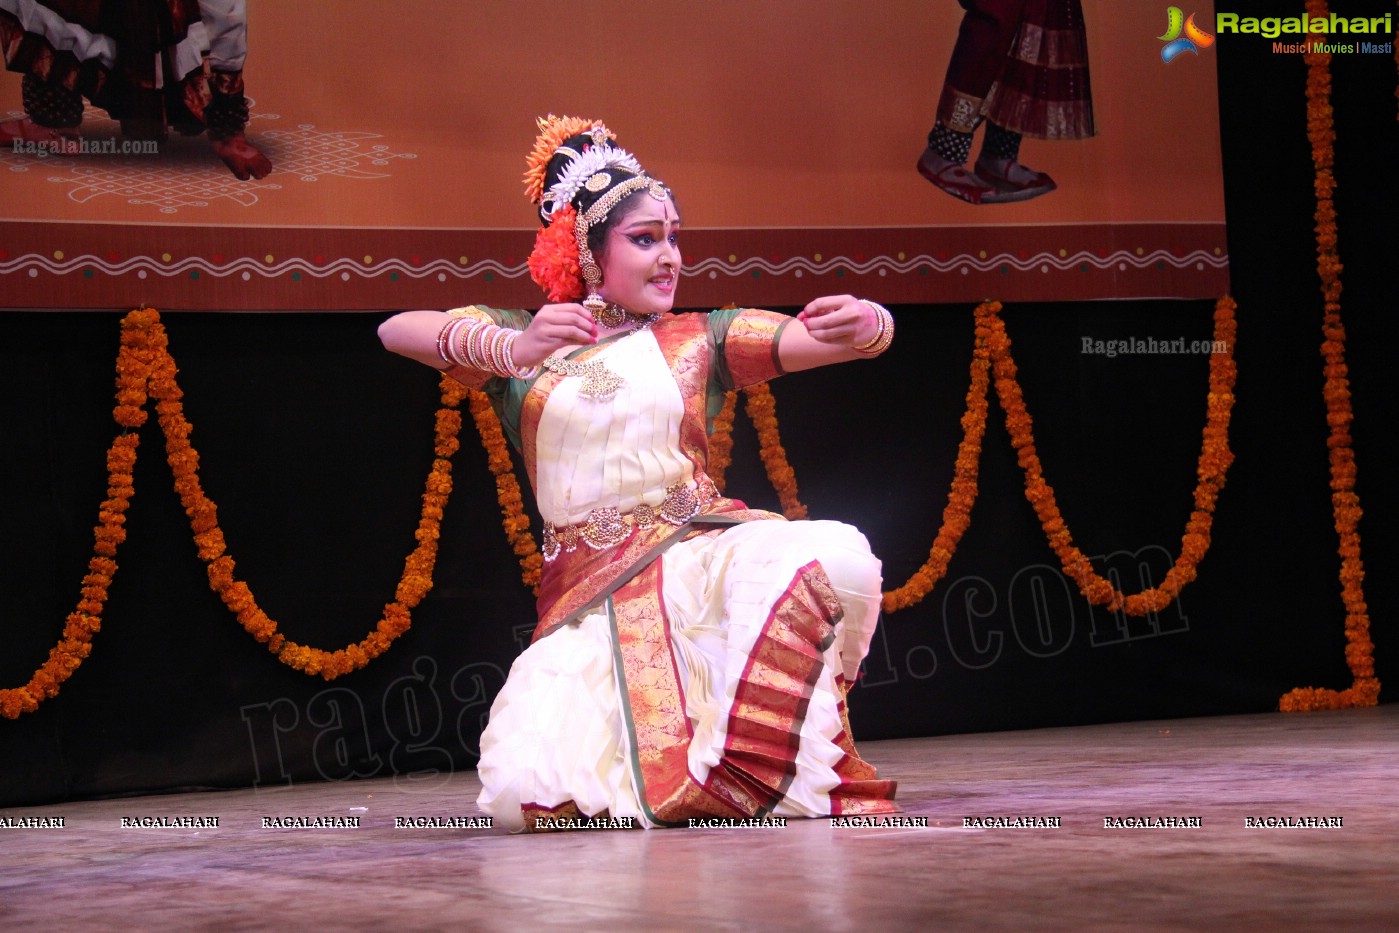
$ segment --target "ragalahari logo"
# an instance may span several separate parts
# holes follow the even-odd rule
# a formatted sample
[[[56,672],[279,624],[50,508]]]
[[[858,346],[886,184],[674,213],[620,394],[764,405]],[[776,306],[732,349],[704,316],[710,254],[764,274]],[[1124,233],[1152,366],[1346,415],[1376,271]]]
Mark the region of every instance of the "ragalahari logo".
[[[1181,9],[1172,5],[1167,9],[1168,19],[1168,28],[1166,33],[1158,38],[1167,44],[1160,50],[1163,62],[1169,63],[1185,51],[1198,55],[1198,49],[1207,47],[1215,42],[1215,37],[1201,30],[1195,23],[1193,12],[1187,18]]]

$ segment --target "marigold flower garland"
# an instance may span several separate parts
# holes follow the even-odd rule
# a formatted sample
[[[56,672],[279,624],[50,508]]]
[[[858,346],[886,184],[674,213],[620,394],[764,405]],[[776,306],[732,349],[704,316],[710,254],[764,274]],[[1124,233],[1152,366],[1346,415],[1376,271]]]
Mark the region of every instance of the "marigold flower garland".
[[[117,569],[116,556],[119,545],[125,540],[125,515],[134,494],[133,473],[140,439],[136,431],[146,420],[146,387],[154,356],[152,348],[122,341],[116,364],[116,404],[113,415],[121,430],[106,454],[108,477],[107,497],[99,508],[99,523],[94,530],[94,546],[76,608],[67,617],[62,637],[27,683],[22,687],[0,689],[0,715],[13,720],[23,713],[33,712],[43,700],[56,696],[60,688],[90,654],[92,638],[100,629],[108,592]],[[133,312],[147,317],[155,312]]]
[[[113,415],[122,430],[107,453],[108,496],[100,508],[93,553],[77,607],[68,617],[62,638],[26,686],[0,690],[0,714],[10,719],[35,710],[42,700],[56,696],[60,687],[90,653],[92,636],[100,629],[102,612],[116,568],[116,547],[125,539],[125,514],[134,493],[133,473],[140,436],[135,432],[147,421],[146,402],[153,397],[177,491],[189,519],[198,555],[206,564],[210,584],[248,632],[291,667],[328,680],[362,667],[389,647],[411,625],[411,612],[431,588],[441,519],[452,487],[450,458],[457,449],[461,418],[457,409],[467,390],[451,380],[442,380],[442,407],[436,415],[434,463],[426,483],[421,517],[415,536],[418,544],[408,557],[393,602],[386,606],[383,618],[363,640],[332,652],[290,642],[257,604],[247,584],[233,577],[235,564],[217,522],[217,507],[204,493],[197,473],[199,457],[188,439],[193,429],[184,415],[175,362],[169,353],[167,335],[156,311],[144,308],[130,312],[122,321],[122,339],[117,361],[116,400]]]
[[[725,400],[720,412],[714,418],[713,429],[709,442],[709,457],[707,467],[707,472],[716,487],[722,492],[724,488],[725,474],[732,461],[733,438],[732,434],[736,413],[737,391],[730,390],[725,393]]]
[[[732,433],[736,414],[738,391],[733,389],[726,391],[723,405],[713,421],[709,442],[709,457],[706,469],[708,474],[718,490],[722,493],[725,487],[725,474],[732,460],[733,437]],[[721,310],[737,310],[737,305],[731,302],[722,306]]]
[[[764,382],[744,389],[747,398],[745,409],[757,431],[760,443],[760,455],[768,477],[778,495],[784,516],[791,520],[799,520],[808,518],[807,508],[797,498],[797,482],[781,442],[775,408],[775,401],[768,383]]]
[[[1006,426],[1026,479],[1026,497],[1031,503],[1064,570],[1091,604],[1139,617],[1167,606],[1189,582],[1196,578],[1198,565],[1208,551],[1214,509],[1233,457],[1228,445],[1228,429],[1234,398],[1233,391],[1236,373],[1233,355],[1235,335],[1234,302],[1226,296],[1216,303],[1213,340],[1225,350],[1211,354],[1206,424],[1197,467],[1198,480],[1194,496],[1195,507],[1183,533],[1181,553],[1161,586],[1149,588],[1128,597],[1094,569],[1090,561],[1073,543],[1072,536],[1059,511],[1052,487],[1045,481],[1032,434],[1032,420],[1026,408],[1011,355],[1009,338],[999,317],[988,315],[990,351],[997,395],[1006,417]]]
[[[925,563],[903,585],[883,594],[882,608],[887,614],[914,605],[926,597],[946,573],[951,558],[970,523],[970,513],[978,493],[979,461],[987,418],[990,363],[990,319],[999,313],[1001,306],[998,302],[985,302],[975,310],[975,344],[966,410],[961,420],[964,435],[959,445],[948,501],[943,512],[943,520]]]
[[[496,480],[497,496],[502,510],[503,526],[515,554],[520,558],[523,582],[537,595],[542,577],[543,560],[534,538],[530,533],[530,520],[525,514],[521,490],[513,470],[513,465],[502,427],[485,393],[470,389],[469,406],[488,457],[488,466]],[[455,381],[443,376],[444,384]]]
[[[970,523],[970,513],[978,492],[979,459],[987,416],[990,375],[995,372],[998,399],[1006,412],[1007,426],[1026,477],[1026,492],[1065,571],[1090,601],[1137,617],[1164,607],[1197,575],[1198,565],[1207,552],[1214,508],[1233,457],[1227,443],[1236,370],[1232,354],[1235,339],[1234,302],[1226,297],[1216,303],[1214,337],[1226,350],[1211,356],[1207,418],[1197,470],[1199,478],[1194,496],[1195,507],[1184,534],[1181,553],[1163,585],[1128,596],[1095,571],[1088,559],[1075,547],[1035,452],[1030,418],[1020,389],[999,302],[987,302],[976,309],[976,339],[966,411],[961,419],[964,435],[959,447],[947,507],[927,560],[903,585],[883,594],[884,612],[906,608],[923,600],[943,577],[955,550]],[[772,436],[765,441],[765,463],[775,484],[788,480],[793,494],[796,487],[779,440]],[[773,404],[769,389],[759,410],[771,413]]]
[[[415,536],[417,545],[407,558],[394,597],[375,629],[358,642],[332,652],[292,642],[278,631],[278,624],[259,607],[248,585],[232,575],[236,566],[217,523],[216,506],[204,493],[197,473],[198,455],[188,441],[192,428],[183,413],[182,392],[175,381],[176,365],[167,351],[165,330],[154,313],[134,328],[136,341],[153,343],[158,351],[149,383],[149,394],[157,399],[157,414],[166,438],[166,452],[174,477],[175,489],[189,517],[199,558],[206,563],[210,585],[244,628],[289,667],[329,680],[361,668],[384,651],[411,626],[411,612],[431,590],[442,516],[452,488],[450,458],[459,447],[461,391],[444,386],[435,426],[434,461],[426,482],[422,512]]]
[[[1207,416],[1197,468],[1198,481],[1193,498],[1195,506],[1183,536],[1181,553],[1162,585],[1127,596],[1098,574],[1073,541],[1035,451],[1031,419],[1023,399],[999,302],[986,302],[976,309],[976,338],[966,410],[961,420],[963,431],[943,520],[925,563],[902,585],[883,594],[883,609],[887,614],[923,601],[945,574],[953,553],[970,524],[970,513],[978,493],[979,460],[988,411],[988,390],[993,372],[1007,427],[1026,478],[1026,493],[1064,570],[1091,603],[1138,617],[1163,608],[1198,574],[1198,565],[1208,551],[1213,513],[1233,457],[1227,442],[1236,373],[1233,352],[1236,332],[1234,300],[1224,296],[1215,305],[1213,340],[1225,350],[1211,355]],[[747,410],[759,432],[763,462],[788,518],[806,518],[806,508],[796,498],[796,480],[777,431],[775,400],[767,383],[747,389]],[[735,394],[730,392],[711,439],[711,467],[720,477],[729,464]]]
[[[1350,687],[1342,690],[1309,687],[1294,689],[1279,699],[1282,712],[1372,706],[1377,704],[1381,685],[1375,674],[1370,625],[1363,589],[1364,572],[1358,524],[1362,511],[1355,489],[1356,463],[1349,430],[1353,419],[1345,357],[1345,332],[1340,313],[1341,282],[1336,213],[1333,200],[1335,131],[1331,102],[1330,53],[1307,53],[1307,123],[1315,170],[1317,264],[1324,304],[1322,356],[1325,362],[1324,396],[1330,429],[1328,441],[1334,524],[1339,540],[1341,596],[1345,609],[1346,661],[1354,679]],[[1309,0],[1307,7],[1310,17],[1323,18],[1329,14],[1325,0]]]

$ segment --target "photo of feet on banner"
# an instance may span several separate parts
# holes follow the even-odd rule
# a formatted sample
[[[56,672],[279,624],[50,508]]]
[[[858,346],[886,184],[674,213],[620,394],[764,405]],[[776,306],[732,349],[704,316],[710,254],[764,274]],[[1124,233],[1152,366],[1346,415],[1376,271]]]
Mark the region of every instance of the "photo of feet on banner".
[[[1158,297],[1216,298],[1229,288],[1215,72],[1218,35],[1212,1],[1188,7],[1089,0],[893,0],[879,4],[829,0],[794,18],[787,4],[715,0],[703,9],[633,0],[562,4],[547,0],[453,6],[411,0],[392,6],[345,0],[334,7],[202,0],[105,0],[76,6],[51,0],[0,0],[0,286],[5,308],[126,308],[143,301],[168,309],[338,310],[452,306],[462,296],[506,307],[539,303],[525,263],[536,229],[532,212],[514,187],[537,118],[555,112],[605,117],[626,130],[619,145],[648,153],[655,172],[683,197],[685,304],[715,308],[737,297],[782,307],[825,287],[905,303]],[[596,35],[596,62],[566,65],[549,55],[549,36]]]

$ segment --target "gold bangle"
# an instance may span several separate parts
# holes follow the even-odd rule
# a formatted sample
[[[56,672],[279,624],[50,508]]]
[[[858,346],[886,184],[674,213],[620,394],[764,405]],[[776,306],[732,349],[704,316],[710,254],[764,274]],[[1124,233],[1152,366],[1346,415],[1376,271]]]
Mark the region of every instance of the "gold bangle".
[[[522,370],[513,361],[513,344],[522,331],[497,325],[491,321],[479,319],[463,313],[454,314],[439,332],[437,339],[437,352],[447,366],[461,366],[507,378],[531,379],[538,375],[542,368],[538,365]]]
[[[869,355],[878,356],[887,350],[892,343],[894,337],[895,325],[891,314],[885,309],[883,313],[883,318],[885,326],[880,342],[869,352]]]
[[[470,323],[467,319],[460,317],[454,317],[443,329],[439,334],[439,340],[438,344],[439,354],[449,365],[460,366],[467,365],[460,353],[458,347],[461,329]]]
[[[886,328],[885,317],[886,313],[882,306],[865,299],[858,300],[875,312],[877,329],[875,336],[865,343],[858,345],[852,345],[852,349],[858,352],[867,352],[877,344],[883,338]]]
[[[505,361],[503,353],[503,345],[507,338],[509,333],[506,329],[497,327],[491,335],[488,352],[491,372],[501,376],[508,376],[509,372],[505,367]]]
[[[892,342],[894,330],[894,323],[891,313],[883,306],[875,302],[864,299],[858,299],[864,304],[875,311],[878,326],[876,335],[866,343],[850,348],[856,352],[870,356],[876,356],[885,351]]]
[[[526,370],[520,370],[513,358],[513,348],[516,340],[522,332],[510,329],[503,345],[502,356],[507,375],[514,378],[523,379],[531,379],[540,374],[541,367],[537,365]]]
[[[449,331],[457,324],[459,319],[453,318],[447,321],[440,330],[437,338],[436,345],[438,354],[445,364],[452,366],[454,361],[448,356],[447,347],[447,342],[449,338]]]
[[[475,369],[485,371],[487,368],[484,363],[481,351],[483,339],[488,322],[482,321],[477,321],[468,328],[462,339],[462,351],[470,366]]]

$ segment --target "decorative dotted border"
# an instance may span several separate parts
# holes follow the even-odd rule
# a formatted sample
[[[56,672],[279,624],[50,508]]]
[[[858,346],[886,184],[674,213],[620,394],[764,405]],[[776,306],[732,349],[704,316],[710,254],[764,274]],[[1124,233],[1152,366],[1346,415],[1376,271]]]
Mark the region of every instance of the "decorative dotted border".
[[[88,254],[69,257],[60,249],[49,254],[27,253],[12,259],[0,249],[0,275],[80,275],[90,278],[99,273],[111,276],[123,275],[201,278],[275,279],[285,276],[296,279],[422,279],[436,276],[437,281],[502,278],[516,279],[528,274],[527,263],[489,259],[474,261],[463,255],[455,262],[442,258],[425,260],[421,257],[378,259],[369,254],[359,258],[295,257],[279,260],[272,254],[226,260],[222,255],[177,257],[170,253],[123,258],[113,252],[104,257]],[[750,276],[859,275],[909,275],[1029,272],[1116,271],[1177,268],[1198,270],[1227,268],[1228,256],[1220,247],[1180,252],[1140,247],[1104,253],[1077,251],[998,253],[979,252],[954,255],[909,255],[853,256],[769,257],[688,258],[684,276],[709,278]]]

